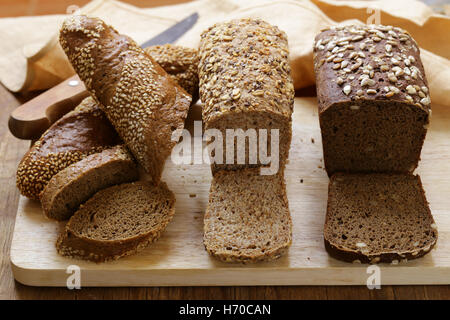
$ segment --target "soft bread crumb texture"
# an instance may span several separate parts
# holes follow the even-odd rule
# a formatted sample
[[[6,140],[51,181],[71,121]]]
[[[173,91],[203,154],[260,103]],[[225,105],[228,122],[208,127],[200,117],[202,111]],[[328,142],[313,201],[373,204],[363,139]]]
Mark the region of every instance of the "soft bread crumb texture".
[[[93,154],[75,163],[64,169],[52,177],[40,196],[41,203],[44,214],[49,218],[57,220],[67,220],[78,209],[79,205],[85,202],[98,191],[114,185],[137,180],[139,176],[137,166],[133,158],[124,145],[119,145],[108,149],[106,149],[99,153]]]
[[[351,174],[337,173],[330,178],[327,211],[324,232],[325,246],[330,255],[338,259],[350,262],[358,260],[364,263],[390,262],[414,259],[422,256],[430,251],[436,243],[438,236],[436,225],[432,216],[421,184],[420,177],[409,174]]]
[[[156,187],[151,182],[142,181],[127,183],[101,190],[85,203],[70,219],[57,241],[56,245],[58,253],[67,257],[90,260],[96,262],[101,262],[118,259],[124,256],[133,254],[143,249],[150,243],[157,240],[173,217],[175,209],[175,197],[163,181]]]
[[[261,261],[268,261],[276,259],[283,255],[291,245],[292,231],[292,226],[283,174],[269,175],[260,175],[258,168],[233,171],[221,170],[214,175],[211,186],[208,204],[204,218],[204,243],[207,251],[213,256],[225,262],[240,262],[247,263]]]

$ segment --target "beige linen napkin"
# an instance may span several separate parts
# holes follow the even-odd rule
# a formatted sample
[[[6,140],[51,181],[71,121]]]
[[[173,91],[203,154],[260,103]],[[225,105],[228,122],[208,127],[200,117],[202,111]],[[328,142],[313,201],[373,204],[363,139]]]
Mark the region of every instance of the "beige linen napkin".
[[[328,26],[337,24],[364,23],[375,13],[374,9],[378,9],[381,24],[387,24],[402,27],[409,31],[421,47],[421,55],[427,74],[433,102],[450,106],[450,44],[445,34],[450,30],[450,21],[448,17],[435,14],[421,2],[408,0],[385,0],[377,1],[289,0],[199,0],[178,5],[146,9],[140,9],[114,0],[94,0],[81,9],[82,13],[100,17],[113,26],[120,32],[127,34],[140,43],[156,35],[193,12],[199,12],[200,18],[196,25],[176,43],[194,48],[198,45],[200,32],[216,22],[244,17],[262,18],[284,30],[288,35],[294,84],[297,89],[314,84],[314,78],[312,58],[312,46],[315,35],[322,29]],[[0,19],[0,81],[12,91],[24,91],[49,88],[71,75],[73,71],[58,44],[57,37],[58,28],[65,16],[61,15]]]

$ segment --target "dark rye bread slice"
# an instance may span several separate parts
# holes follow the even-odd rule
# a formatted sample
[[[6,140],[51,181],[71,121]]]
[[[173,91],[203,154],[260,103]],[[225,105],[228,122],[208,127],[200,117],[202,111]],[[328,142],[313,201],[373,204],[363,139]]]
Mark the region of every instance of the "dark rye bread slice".
[[[392,172],[411,173],[417,167],[431,114],[431,106],[428,85],[417,44],[405,30],[390,26],[361,25],[357,26],[334,27],[324,31],[317,36],[314,47],[314,63],[325,167],[330,176],[336,172]]]
[[[22,195],[32,199],[39,200],[39,195],[52,177],[61,170],[91,154],[99,152],[105,149],[120,143],[120,140],[113,127],[92,97],[88,97],[81,102],[80,105],[57,121],[37,140],[26,154],[25,154],[18,167],[16,175],[16,183]]]
[[[325,248],[332,257],[349,262],[358,261],[364,263],[391,262],[397,263],[405,259],[413,259],[423,256],[433,248],[436,243],[438,235],[436,226],[430,211],[419,176],[408,174],[353,174],[337,173],[331,177],[329,186],[328,203],[324,231]]]
[[[149,244],[158,239],[174,215],[175,207],[175,196],[162,181],[157,187],[146,180],[114,186],[100,191],[84,204],[80,208],[70,219],[57,241],[56,246],[58,253],[64,256],[88,260],[96,262],[103,262],[117,259],[121,257],[133,254],[143,249]]]
[[[114,185],[137,180],[139,176],[137,167],[132,156],[128,151],[125,146],[120,145],[91,155],[76,163],[69,166],[53,176],[41,194],[40,199],[44,214],[49,218],[57,220],[67,220],[78,209],[79,205],[85,202],[98,191]]]
[[[243,263],[274,260],[278,258],[286,252],[291,243],[292,233],[292,225],[284,181],[282,172],[275,175],[260,175],[259,168],[252,168],[233,171],[221,170],[214,174],[209,195],[209,201],[204,218],[204,245],[209,253],[220,260],[227,262],[243,262]]]

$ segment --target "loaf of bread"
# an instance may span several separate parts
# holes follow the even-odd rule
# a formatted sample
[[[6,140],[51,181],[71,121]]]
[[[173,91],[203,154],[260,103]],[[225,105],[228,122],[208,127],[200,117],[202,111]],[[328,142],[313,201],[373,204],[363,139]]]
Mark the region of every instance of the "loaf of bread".
[[[278,258],[286,252],[291,244],[292,234],[292,225],[282,171],[274,175],[260,175],[258,167],[233,171],[221,170],[214,175],[211,185],[208,204],[204,218],[204,243],[207,251],[213,256],[225,262],[240,262],[247,263],[261,261],[268,261]]]
[[[172,132],[177,129],[182,129],[189,109],[191,98],[180,86],[176,84],[164,70],[129,37],[122,35],[99,19],[74,14],[65,20],[60,31],[60,43],[76,71],[85,84],[87,88],[101,104],[102,109],[136,159],[151,176],[155,184],[159,182],[164,167],[164,163],[176,142],[171,140]]]
[[[325,168],[330,176],[335,172],[413,172],[417,165],[431,114],[429,91],[418,46],[408,33],[400,28],[388,26],[363,25],[359,26],[334,27],[320,33],[315,39],[314,52],[314,62]]]
[[[152,57],[171,77],[178,84],[192,97],[192,104],[197,101],[199,96],[198,91],[198,57],[197,50],[195,49],[169,44],[165,44],[165,45],[151,46],[144,49],[144,51]]]
[[[331,256],[344,261],[366,263],[389,262],[397,263],[406,259],[414,259],[422,256],[431,250],[436,243],[438,237],[437,228],[430,211],[419,176],[415,176],[411,174],[358,174],[336,173],[331,178],[329,186],[328,204],[324,232],[325,247]]]
[[[70,219],[57,241],[56,246],[58,253],[64,256],[100,262],[112,260],[135,253],[143,249],[152,242],[158,239],[174,215],[175,197],[163,181],[157,187],[151,183],[143,181],[123,184],[101,190],[85,203]]]
[[[275,27],[261,20],[247,19],[241,19],[214,25],[202,33],[199,51],[199,75],[200,95],[203,105],[202,116],[206,129],[217,129],[221,131],[224,138],[223,163],[226,163],[226,129],[267,129],[268,143],[268,153],[270,153],[271,129],[279,129],[279,163],[282,170],[288,156],[292,134],[291,127],[291,118],[294,100],[294,89],[290,71],[288,44],[286,34]],[[238,164],[236,153],[237,148],[235,139],[234,151],[235,157],[233,164],[217,164],[212,166],[213,173],[219,169],[238,169],[250,166],[248,143],[246,143],[245,164]],[[260,158],[254,166],[261,165]]]
[[[88,156],[120,143],[120,139],[111,125],[95,101],[89,97],[82,101],[80,105],[57,121],[35,142],[29,151],[25,154],[18,167],[16,177],[16,183],[22,195],[38,201],[39,195],[52,177],[63,169],[76,162]]]
[[[69,219],[82,203],[86,201],[97,192],[101,190],[114,185],[138,180],[139,176],[137,167],[132,156],[124,146],[120,145],[93,154],[73,164],[62,170],[52,177],[49,182],[40,195],[41,204],[44,214],[49,218],[57,220],[65,220]]]

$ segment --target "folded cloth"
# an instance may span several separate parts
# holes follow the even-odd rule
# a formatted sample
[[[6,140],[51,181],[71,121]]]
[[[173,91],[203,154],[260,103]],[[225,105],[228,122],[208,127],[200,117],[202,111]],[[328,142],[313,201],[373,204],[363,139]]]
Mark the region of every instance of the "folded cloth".
[[[450,18],[433,13],[431,9],[419,1],[404,0],[356,1],[310,0],[219,0],[198,0],[177,5],[142,9],[120,2],[111,0],[95,0],[80,9],[81,13],[99,17],[115,27],[119,32],[129,35],[139,43],[146,41],[195,11],[201,16],[195,26],[178,40],[177,44],[189,47],[197,47],[201,32],[216,22],[245,17],[260,18],[276,25],[288,35],[294,85],[297,90],[314,84],[312,48],[314,37],[321,29],[333,25],[357,23],[377,23],[396,26],[406,29],[418,43],[421,48],[421,55],[429,83],[433,103],[450,105],[450,44],[445,37],[445,31],[450,29]],[[71,67],[58,44],[58,34],[59,26],[66,15],[53,15],[47,16],[0,19],[0,81],[13,92],[45,89],[53,86],[74,73]]]

